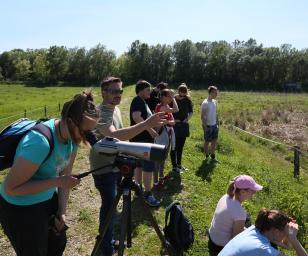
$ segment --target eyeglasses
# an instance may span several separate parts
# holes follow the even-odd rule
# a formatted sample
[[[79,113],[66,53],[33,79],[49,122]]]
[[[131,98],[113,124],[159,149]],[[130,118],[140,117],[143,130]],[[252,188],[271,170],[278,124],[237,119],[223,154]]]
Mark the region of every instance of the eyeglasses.
[[[113,95],[121,94],[120,95],[122,94],[124,90],[122,89],[104,89],[104,91],[105,91],[112,94]]]

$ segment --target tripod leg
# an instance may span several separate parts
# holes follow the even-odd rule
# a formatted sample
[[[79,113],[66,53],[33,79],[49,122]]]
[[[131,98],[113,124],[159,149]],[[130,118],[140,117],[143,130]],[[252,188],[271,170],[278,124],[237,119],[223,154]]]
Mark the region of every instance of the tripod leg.
[[[135,183],[133,187],[136,193],[136,194],[141,202],[142,208],[143,206],[144,211],[148,217],[158,236],[163,246],[167,251],[170,256],[173,256],[174,254],[174,253],[171,248],[171,247],[167,242],[158,225],[154,217],[151,212],[150,208],[149,207],[145,201],[144,196],[143,198],[142,193],[139,186],[136,184]]]
[[[115,212],[120,199],[123,192],[120,190],[119,190],[115,199],[110,209],[109,210],[105,220],[103,224],[103,228],[100,232],[99,236],[98,236],[94,247],[92,251],[91,256],[101,256],[100,253],[100,246],[102,242],[102,240],[109,226]]]
[[[131,221],[131,190],[129,190],[128,201],[128,207],[127,224],[127,246],[129,249],[132,245],[132,235],[131,233],[132,231],[131,224],[132,226]]]
[[[128,222],[130,197],[129,198],[130,192],[130,190],[128,189],[124,189],[123,192],[123,204],[121,220],[121,228],[120,239],[119,243],[118,256],[123,256],[125,243],[124,245],[126,234],[127,236],[127,222]]]

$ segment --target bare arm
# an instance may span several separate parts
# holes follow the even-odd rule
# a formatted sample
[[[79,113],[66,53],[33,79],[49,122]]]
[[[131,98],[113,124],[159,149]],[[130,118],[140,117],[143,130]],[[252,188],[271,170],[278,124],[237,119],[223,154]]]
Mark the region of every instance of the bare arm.
[[[308,255],[306,251],[298,240],[297,238],[298,228],[298,224],[291,222],[287,224],[285,228],[285,231],[287,235],[289,243],[290,243],[295,251],[297,256],[306,256]]]
[[[206,109],[202,104],[201,106],[201,120],[203,125],[206,125]]]
[[[18,157],[15,162],[8,174],[4,183],[4,187],[5,191],[8,195],[14,196],[21,195],[28,195],[38,193],[44,191],[53,187],[58,187],[71,188],[78,184],[79,180],[71,176],[62,176],[48,179],[44,180],[30,180],[31,178],[39,168],[39,165],[33,163],[21,157]]]
[[[172,99],[172,106],[174,107],[170,108],[170,112],[173,113],[175,113],[179,111],[178,105],[175,98],[173,96]]]
[[[116,138],[120,140],[128,140],[134,137],[140,133],[145,130],[151,129],[151,127],[156,127],[161,125],[162,124],[161,117],[162,113],[157,113],[145,120],[144,121],[140,115],[141,119],[138,119],[138,116],[137,119],[141,122],[136,122],[135,118],[134,120],[137,124],[134,125],[129,127],[116,130],[116,128],[111,123],[110,125],[100,129],[99,132],[105,136],[115,137]]]
[[[233,237],[234,237],[238,234],[244,230],[245,222],[245,220],[238,220],[240,221],[235,221],[233,225],[232,236]]]
[[[132,117],[134,121],[138,124],[144,121],[144,120],[141,115],[141,112],[140,111],[136,111],[132,113]],[[153,138],[157,136],[158,136],[157,132],[152,128],[149,127],[146,129]]]
[[[61,215],[66,213],[66,209],[69,195],[70,188],[59,188],[58,191],[58,203],[59,201],[58,215]],[[77,151],[74,151],[71,156],[69,165],[65,168],[61,174],[62,175],[71,175],[73,166],[77,153]]]

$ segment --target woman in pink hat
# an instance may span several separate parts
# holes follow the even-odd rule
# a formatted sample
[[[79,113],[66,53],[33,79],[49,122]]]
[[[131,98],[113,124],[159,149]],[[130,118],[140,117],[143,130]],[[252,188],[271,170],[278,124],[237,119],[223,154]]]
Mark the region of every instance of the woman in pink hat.
[[[234,178],[231,182],[227,190],[227,194],[221,197],[217,205],[211,224],[209,231],[209,237],[208,246],[210,255],[217,255],[230,240],[239,233],[244,230],[247,214],[243,208],[242,203],[247,200],[251,199],[253,195],[256,191],[260,191],[263,187],[255,182],[255,181],[251,176],[245,175],[241,175]]]

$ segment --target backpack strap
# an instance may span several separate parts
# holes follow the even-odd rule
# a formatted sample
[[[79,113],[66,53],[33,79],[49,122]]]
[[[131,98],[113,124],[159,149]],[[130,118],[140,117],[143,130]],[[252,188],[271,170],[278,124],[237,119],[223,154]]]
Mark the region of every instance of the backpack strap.
[[[179,205],[181,204],[177,201],[172,202],[166,209],[165,220],[165,226],[167,226],[169,217],[170,215],[171,208],[175,205]]]
[[[51,129],[47,126],[42,123],[39,123],[37,124],[31,128],[29,129],[31,130],[39,132],[41,134],[48,140],[49,146],[50,147],[48,155],[47,155],[42,163],[44,163],[50,156],[54,148],[54,141]]]

